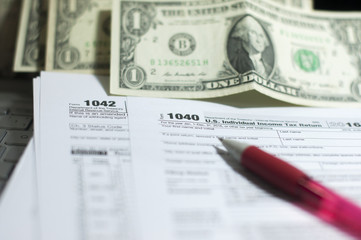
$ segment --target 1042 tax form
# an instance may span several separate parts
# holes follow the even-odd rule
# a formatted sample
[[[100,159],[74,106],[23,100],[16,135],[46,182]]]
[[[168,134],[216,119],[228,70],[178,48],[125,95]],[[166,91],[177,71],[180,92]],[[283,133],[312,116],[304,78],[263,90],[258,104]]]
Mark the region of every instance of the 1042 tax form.
[[[34,81],[35,90],[35,135],[39,190],[39,197],[41,232],[42,239],[133,239],[136,232],[132,227],[133,207],[132,194],[133,190],[129,140],[128,117],[126,98],[122,97],[109,97],[106,92],[107,84],[107,78],[76,74],[72,75],[49,73],[42,73],[41,77]]]

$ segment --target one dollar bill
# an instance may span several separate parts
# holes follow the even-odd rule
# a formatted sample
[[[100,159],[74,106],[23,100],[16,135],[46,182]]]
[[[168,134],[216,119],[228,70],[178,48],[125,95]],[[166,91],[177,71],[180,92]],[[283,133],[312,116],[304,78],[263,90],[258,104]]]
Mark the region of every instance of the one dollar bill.
[[[173,1],[126,1],[114,0],[112,25],[111,94],[187,98],[208,98],[240,93],[248,90],[255,89],[271,97],[295,104],[320,106],[359,105],[361,101],[361,15],[357,14],[313,13],[292,11],[266,1],[257,0]]]
[[[89,73],[108,74],[110,66],[110,34],[111,0],[51,0],[49,8],[46,65],[46,70],[59,71]]]
[[[14,72],[38,72],[44,69],[45,47],[46,28],[47,14],[47,0],[23,0],[22,4],[22,8],[20,21],[18,33],[17,42],[14,65]]]

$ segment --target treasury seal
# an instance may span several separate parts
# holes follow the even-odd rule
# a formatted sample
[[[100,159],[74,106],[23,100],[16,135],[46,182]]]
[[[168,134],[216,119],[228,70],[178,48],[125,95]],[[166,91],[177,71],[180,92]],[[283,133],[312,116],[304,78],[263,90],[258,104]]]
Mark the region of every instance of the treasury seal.
[[[319,69],[320,65],[320,61],[318,56],[312,51],[305,49],[299,49],[294,55],[294,59],[295,63],[299,66],[299,68],[306,72],[314,72]]]

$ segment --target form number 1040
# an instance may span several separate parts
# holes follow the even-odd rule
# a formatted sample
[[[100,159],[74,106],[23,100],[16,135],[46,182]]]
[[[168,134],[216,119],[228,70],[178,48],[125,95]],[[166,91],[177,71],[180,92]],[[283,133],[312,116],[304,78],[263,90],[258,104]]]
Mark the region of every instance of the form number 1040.
[[[199,121],[200,119],[200,117],[198,115],[194,114],[190,114],[174,113],[170,113],[166,114],[168,115],[170,119],[183,120],[188,120]]]

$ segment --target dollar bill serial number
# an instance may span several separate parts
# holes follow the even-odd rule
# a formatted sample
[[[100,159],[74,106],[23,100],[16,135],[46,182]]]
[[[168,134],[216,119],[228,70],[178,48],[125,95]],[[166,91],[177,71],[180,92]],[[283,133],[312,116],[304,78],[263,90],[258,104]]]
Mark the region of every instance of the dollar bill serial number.
[[[191,67],[198,66],[200,67],[205,66],[209,66],[209,62],[208,59],[150,59],[150,62],[151,66],[165,66],[184,67]]]

